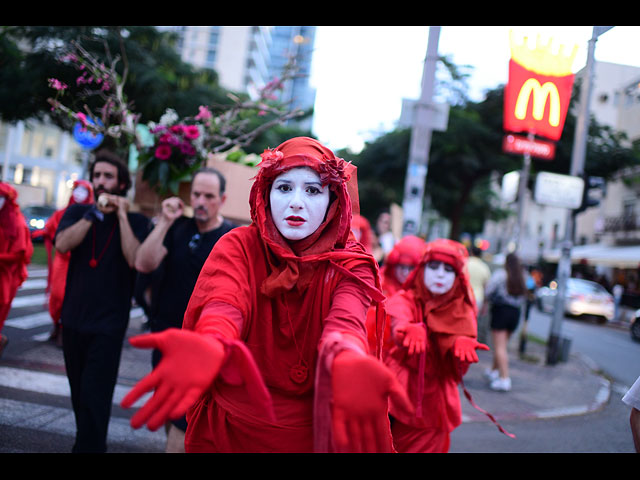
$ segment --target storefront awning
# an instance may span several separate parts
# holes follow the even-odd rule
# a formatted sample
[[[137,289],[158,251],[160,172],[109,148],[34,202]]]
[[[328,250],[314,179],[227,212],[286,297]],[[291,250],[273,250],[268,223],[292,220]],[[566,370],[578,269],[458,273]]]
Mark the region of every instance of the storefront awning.
[[[595,265],[622,268],[638,268],[640,265],[640,246],[612,246],[596,244],[590,245],[583,245],[571,247],[571,259],[572,263],[577,264],[585,262],[590,265]],[[543,258],[549,262],[558,262],[561,253],[560,248],[543,252]]]

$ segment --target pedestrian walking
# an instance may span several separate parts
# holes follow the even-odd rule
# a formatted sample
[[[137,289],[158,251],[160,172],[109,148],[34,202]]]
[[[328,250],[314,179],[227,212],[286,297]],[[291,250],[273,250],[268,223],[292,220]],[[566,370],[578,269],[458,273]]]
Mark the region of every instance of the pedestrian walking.
[[[370,303],[383,301],[376,262],[350,232],[352,203],[346,186],[354,168],[314,139],[298,136],[264,153],[250,195],[252,225],[235,228],[217,242],[203,268],[187,308],[182,330],[172,329],[131,338],[133,346],[160,349],[164,357],[156,369],[137,384],[121,402],[126,409],[149,390],[155,393],[131,419],[134,429],[146,425],[152,430],[187,412],[186,452],[269,452],[392,451],[387,411],[389,399],[412,409],[390,371],[377,359],[368,355],[365,316]]]
[[[134,264],[137,249],[150,230],[150,221],[142,214],[128,212],[129,203],[125,196],[131,184],[128,168],[120,158],[108,151],[101,151],[96,154],[89,171],[96,201],[93,205],[77,204],[69,206],[60,221],[55,241],[55,248],[63,253],[70,252],[67,280],[61,315],[63,331],[63,353],[76,423],[76,437],[72,452],[105,452],[112,399],[117,377],[123,341],[128,324],[136,275]]]
[[[509,364],[507,348],[509,339],[518,326],[521,310],[524,306],[527,292],[521,263],[516,253],[510,253],[506,256],[504,268],[497,269],[493,274],[486,288],[486,297],[490,303],[490,324],[493,352],[492,367],[485,372],[485,376],[490,383],[490,388],[499,391],[511,391],[512,382],[509,372]]]
[[[193,210],[193,217],[184,216],[184,204],[180,198],[172,197],[164,200],[157,224],[139,248],[136,257],[136,269],[143,274],[153,275],[153,295],[149,307],[149,325],[151,332],[160,332],[170,328],[181,328],[185,311],[200,272],[214,245],[223,235],[237,226],[224,218],[220,212],[226,198],[226,179],[220,172],[212,168],[205,167],[195,172],[192,180],[190,192],[190,205]],[[177,453],[184,452],[184,434],[186,430],[186,416],[167,423],[167,453]],[[157,349],[152,352],[152,366],[156,368],[161,358],[161,352]]]
[[[48,306],[53,326],[52,332],[49,339],[62,347],[62,331],[60,319],[66,283],[70,252],[63,253],[55,250],[54,245],[55,235],[61,219],[69,206],[75,204],[94,204],[93,188],[90,182],[83,180],[75,180],[73,184],[70,198],[66,207],[55,211],[46,223],[44,229],[39,233],[33,234],[34,238],[41,236],[47,253],[48,276],[47,280]]]
[[[8,337],[1,333],[10,310],[12,302],[20,286],[27,277],[27,266],[30,262],[33,252],[33,247],[28,226],[17,202],[18,194],[15,188],[4,182],[0,182],[0,357],[8,342]]]
[[[463,245],[452,240],[440,239],[428,243],[418,266],[405,282],[404,287],[387,301],[387,311],[391,321],[391,330],[395,345],[383,353],[385,363],[393,370],[413,403],[416,411],[411,415],[391,407],[393,443],[399,453],[445,453],[449,451],[451,432],[462,423],[462,412],[458,387],[470,364],[478,361],[476,349],[489,350],[487,346],[477,342],[476,309],[468,276],[466,263],[468,253]]]

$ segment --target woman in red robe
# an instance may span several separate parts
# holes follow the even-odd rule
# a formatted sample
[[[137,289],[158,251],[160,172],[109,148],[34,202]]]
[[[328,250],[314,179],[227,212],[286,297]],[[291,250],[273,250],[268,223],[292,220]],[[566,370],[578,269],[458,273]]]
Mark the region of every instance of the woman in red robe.
[[[218,240],[202,270],[186,311],[182,330],[171,330],[132,339],[134,346],[162,349],[163,361],[122,400],[125,409],[148,390],[155,390],[153,397],[131,418],[134,429],[146,424],[153,431],[170,418],[179,416],[187,410],[186,452],[392,452],[388,412],[389,401],[400,404],[399,411],[411,410],[411,405],[391,372],[377,359],[367,354],[365,315],[371,303],[383,300],[376,263],[350,233],[352,203],[347,186],[352,167],[314,139],[298,136],[264,153],[250,195],[252,225],[234,229]]]
[[[51,340],[61,341],[60,333],[61,327],[60,318],[64,296],[68,266],[71,253],[54,252],[53,246],[56,232],[60,220],[69,206],[76,203],[85,204],[90,204],[94,202],[93,188],[90,182],[83,180],[76,180],[73,184],[71,196],[66,207],[55,212],[48,220],[43,230],[39,235],[43,237],[44,243],[47,252],[49,269],[47,287],[49,295],[49,311],[54,327]]]
[[[476,308],[466,269],[467,251],[463,245],[452,240],[440,239],[426,244],[426,251],[419,264],[406,281],[404,288],[387,301],[387,312],[391,320],[391,330],[395,345],[384,351],[384,361],[393,370],[405,389],[415,408],[415,413],[409,414],[391,408],[393,441],[397,451],[401,453],[445,453],[449,451],[450,434],[461,422],[461,407],[458,385],[471,363],[478,361],[475,348],[488,350],[487,346],[477,342]]]
[[[0,182],[0,333],[11,307],[12,302],[19,287],[27,277],[27,266],[30,262],[33,251],[33,247],[28,227],[17,203],[17,191],[8,184]],[[0,356],[8,341],[6,336],[0,334]]]

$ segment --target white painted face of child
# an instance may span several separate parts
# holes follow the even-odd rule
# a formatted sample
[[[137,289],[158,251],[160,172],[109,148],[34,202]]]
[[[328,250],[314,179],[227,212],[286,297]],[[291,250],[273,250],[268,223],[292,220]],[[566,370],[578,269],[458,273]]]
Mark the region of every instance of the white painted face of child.
[[[424,283],[426,288],[434,295],[441,295],[447,293],[453,286],[456,276],[453,266],[440,261],[428,261],[424,270]]]
[[[89,193],[88,189],[83,186],[78,186],[73,190],[72,194],[75,202],[78,203],[83,203],[87,198],[89,194]]]
[[[270,204],[272,218],[277,229],[287,240],[301,240],[314,233],[324,220],[329,203],[329,187],[322,185],[320,177],[313,169],[306,167],[297,167],[284,172],[275,178],[270,191]]]
[[[394,268],[394,273],[397,280],[402,285],[406,280],[415,267],[412,265],[401,264],[397,264]]]

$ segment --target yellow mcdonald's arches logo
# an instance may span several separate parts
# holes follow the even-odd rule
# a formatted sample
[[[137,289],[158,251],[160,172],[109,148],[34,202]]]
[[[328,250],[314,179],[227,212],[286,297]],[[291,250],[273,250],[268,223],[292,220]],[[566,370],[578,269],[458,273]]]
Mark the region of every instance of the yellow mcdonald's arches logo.
[[[533,107],[532,114],[535,120],[542,120],[544,113],[546,104],[548,98],[550,103],[549,114],[549,124],[556,128],[560,123],[561,110],[560,107],[560,96],[556,85],[552,82],[547,82],[542,85],[536,78],[529,78],[521,88],[516,101],[515,110],[515,117],[520,120],[524,119],[526,115],[530,97],[533,96]]]

